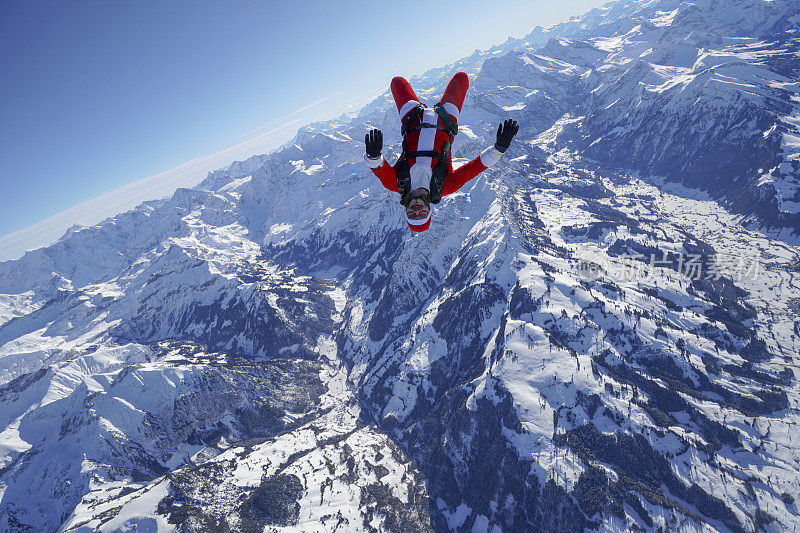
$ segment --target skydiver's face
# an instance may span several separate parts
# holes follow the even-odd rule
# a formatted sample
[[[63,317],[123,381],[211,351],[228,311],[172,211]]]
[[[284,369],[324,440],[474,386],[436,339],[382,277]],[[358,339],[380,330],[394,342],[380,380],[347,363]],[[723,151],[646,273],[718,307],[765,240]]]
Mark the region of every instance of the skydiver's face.
[[[426,200],[428,199],[428,193],[427,189],[421,188],[411,192],[411,199],[406,209],[407,216],[412,219],[425,219],[428,215],[430,208],[429,204]]]

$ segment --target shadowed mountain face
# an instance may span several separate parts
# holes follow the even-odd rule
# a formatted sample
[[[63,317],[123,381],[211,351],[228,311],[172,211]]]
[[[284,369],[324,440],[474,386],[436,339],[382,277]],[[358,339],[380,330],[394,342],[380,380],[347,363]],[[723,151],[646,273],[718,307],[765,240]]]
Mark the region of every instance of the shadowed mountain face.
[[[512,116],[521,130],[501,162],[437,205],[430,230],[418,235],[408,231],[396,195],[385,190],[363,164],[363,133],[372,126],[384,130],[387,160],[399,153],[399,125],[392,98],[386,93],[354,115],[307,127],[283,149],[212,173],[202,185],[70,234],[57,243],[0,267],[0,531],[116,531],[136,528],[171,531],[542,531],[617,530],[674,531],[791,531],[798,519],[797,368],[800,351],[800,250],[792,231],[800,228],[800,112],[798,7],[790,1],[733,0],[725,2],[619,2],[410,80],[423,100],[434,104],[453,72],[467,71],[471,84],[453,151],[457,166],[493,142],[498,121]]]

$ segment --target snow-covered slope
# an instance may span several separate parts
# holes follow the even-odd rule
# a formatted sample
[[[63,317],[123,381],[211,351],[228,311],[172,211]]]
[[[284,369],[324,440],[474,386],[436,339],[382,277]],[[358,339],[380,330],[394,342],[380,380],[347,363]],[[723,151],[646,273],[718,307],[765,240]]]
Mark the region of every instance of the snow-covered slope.
[[[501,162],[437,206],[430,231],[409,233],[395,195],[385,190],[363,164],[363,133],[370,126],[384,130],[389,161],[400,147],[396,110],[387,93],[355,114],[307,127],[284,149],[216,171],[198,187],[69,234],[57,243],[0,267],[0,531],[228,530],[553,531],[601,530],[792,531],[798,522],[800,474],[797,368],[800,356],[800,250],[797,239],[798,127],[798,6],[789,0],[669,1],[621,1],[410,80],[421,97],[433,103],[454,71],[464,70],[472,79],[453,153],[463,163],[492,141],[497,122],[511,116],[521,124],[520,133]]]

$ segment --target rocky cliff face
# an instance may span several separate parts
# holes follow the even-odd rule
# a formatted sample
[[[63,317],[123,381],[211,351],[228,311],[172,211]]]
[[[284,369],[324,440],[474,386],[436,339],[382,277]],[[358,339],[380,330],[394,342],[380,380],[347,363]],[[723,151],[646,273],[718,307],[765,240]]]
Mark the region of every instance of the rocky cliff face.
[[[791,531],[798,518],[797,383],[795,375],[800,345],[800,250],[792,234],[798,210],[798,12],[792,1],[620,2],[411,80],[421,97],[433,104],[452,73],[464,69],[472,80],[453,154],[461,163],[492,142],[497,122],[510,116],[521,124],[520,134],[500,163],[436,206],[431,229],[419,236],[408,231],[395,195],[384,190],[362,162],[364,130],[382,128],[391,161],[399,146],[399,127],[391,96],[382,95],[357,114],[306,128],[285,148],[212,173],[202,185],[67,235],[57,243],[0,266],[0,529],[15,531],[118,531],[135,527],[184,531],[256,531],[271,530],[507,531],[646,530]]]

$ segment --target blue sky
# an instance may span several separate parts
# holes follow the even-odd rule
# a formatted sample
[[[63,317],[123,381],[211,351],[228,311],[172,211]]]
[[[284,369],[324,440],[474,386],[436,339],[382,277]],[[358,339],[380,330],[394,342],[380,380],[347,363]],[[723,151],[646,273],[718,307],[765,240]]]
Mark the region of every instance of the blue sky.
[[[525,36],[536,24],[547,26],[605,3],[597,0],[565,0],[553,6],[551,2],[502,0],[492,2],[465,0],[382,2],[367,1],[221,2],[193,1],[4,1],[0,5],[0,236],[14,232],[109,191],[260,136],[258,141],[239,150],[259,154],[288,140],[302,123],[326,118],[385,89],[394,74],[409,77],[505,41],[508,36]]]

